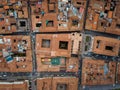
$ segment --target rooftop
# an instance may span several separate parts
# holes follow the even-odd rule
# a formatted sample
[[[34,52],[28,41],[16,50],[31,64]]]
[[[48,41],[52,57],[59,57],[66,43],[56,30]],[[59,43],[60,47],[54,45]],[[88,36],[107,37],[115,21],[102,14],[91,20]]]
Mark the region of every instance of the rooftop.
[[[15,81],[17,82],[0,82],[0,90],[28,90],[29,84],[28,86],[28,81],[19,81],[21,82],[17,81],[19,82]]]
[[[4,36],[0,38],[0,49],[1,53],[0,54],[1,55],[0,60],[0,71],[15,72],[31,72],[32,70],[32,59],[31,54],[32,54],[31,50],[31,46],[30,37],[28,36],[24,36],[21,35],[17,36]]]
[[[112,38],[101,36],[97,36],[85,35],[84,38],[84,44],[86,44],[84,47],[84,51],[87,52],[92,52],[98,54],[110,56],[119,56],[119,52],[120,48],[119,50],[120,45],[119,41],[120,43],[120,40],[118,39]]]
[[[77,57],[71,57],[71,54],[75,54],[77,55],[79,53],[81,44],[82,36],[82,34],[77,33],[73,33],[71,34],[37,34],[36,39],[36,47],[37,63],[37,68],[38,66],[37,70],[40,71],[51,71],[55,72],[62,71],[73,72],[77,72],[78,70],[78,63],[79,61]]]
[[[90,0],[89,6],[88,9],[86,23],[86,27],[85,27],[86,29],[95,31],[108,33],[120,35],[120,25],[119,10],[120,5],[119,7],[119,5],[120,1],[115,1],[111,0],[107,1],[107,0],[106,1],[98,0]]]
[[[0,3],[1,4],[0,9],[0,32],[1,34],[6,33],[10,33],[22,31],[27,31],[28,27],[27,25],[28,17],[28,12],[27,8],[28,8],[27,0],[24,1],[20,0],[11,0],[7,1],[1,0]]]
[[[38,77],[37,82],[37,90],[41,90],[42,88],[45,89],[43,88],[48,89],[52,88],[50,89],[54,90],[77,90],[78,88],[77,84],[78,86],[78,78],[72,77],[57,77],[51,78],[47,77],[49,78],[43,78],[39,79]]]
[[[89,58],[85,58],[84,60],[83,58],[82,71],[82,85],[104,85],[115,84],[115,80],[116,66],[116,62],[111,61],[97,60],[96,58],[96,60]]]
[[[32,13],[31,11],[32,17],[32,30],[36,32],[50,32],[65,31],[69,31],[82,30],[83,26],[84,17],[84,13],[86,6],[85,8],[86,4],[86,0],[82,1],[84,0],[75,0],[71,1],[65,0],[50,0],[48,1],[46,0],[38,2],[37,0],[35,2],[31,1],[31,5]]]

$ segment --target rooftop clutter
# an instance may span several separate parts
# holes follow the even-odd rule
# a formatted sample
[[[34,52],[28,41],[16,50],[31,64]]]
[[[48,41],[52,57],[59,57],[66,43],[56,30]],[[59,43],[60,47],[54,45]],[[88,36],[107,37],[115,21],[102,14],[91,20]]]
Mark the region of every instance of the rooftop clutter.
[[[18,71],[23,72],[30,72],[32,69],[32,64],[31,49],[30,43],[29,39],[30,40],[29,36],[3,36],[2,38],[1,36],[1,41],[0,46],[1,46],[0,48],[1,52],[1,56],[0,60],[1,60],[0,64],[1,68],[0,71],[4,71],[5,68],[5,71],[14,72]],[[4,65],[6,66],[3,66]]]
[[[72,2],[74,1],[67,0],[63,1],[65,0],[57,0],[59,1],[53,0],[55,1],[49,0],[44,0],[46,1],[31,2],[31,6],[32,10],[31,15],[32,13],[32,27],[33,31],[38,32],[46,32],[67,31],[72,30],[70,31],[78,30],[82,30],[83,26],[83,22],[82,22],[84,17],[84,13],[86,2],[87,1],[84,1],[84,5],[79,5],[75,3],[76,1]],[[82,1],[77,1],[80,2]]]

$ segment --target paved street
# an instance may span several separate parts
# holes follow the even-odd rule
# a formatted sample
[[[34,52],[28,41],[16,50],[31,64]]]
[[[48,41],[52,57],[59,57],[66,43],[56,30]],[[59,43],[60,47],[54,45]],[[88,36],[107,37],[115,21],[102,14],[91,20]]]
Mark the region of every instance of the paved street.
[[[36,34],[43,34],[40,32],[32,32],[31,18],[30,11],[31,13],[30,3],[28,0],[28,5],[29,17],[29,21],[28,26],[29,24],[29,30],[25,32],[19,32],[18,34],[18,32],[10,34],[0,34],[3,35],[30,35],[31,39],[32,52],[33,68],[33,72],[27,73],[19,73],[21,72],[16,73],[4,72],[0,72],[0,80],[3,81],[13,81],[22,80],[26,79],[30,81],[30,87],[29,87],[30,89],[28,90],[37,90],[36,88],[36,84],[35,80],[38,78],[47,77],[59,77],[59,76],[63,77],[68,76],[68,77],[72,77],[74,76],[79,78],[80,79],[79,82],[80,84],[81,78],[80,78],[82,70],[81,67],[82,69],[82,58],[80,57],[84,57],[84,55],[80,56],[82,55],[79,55],[80,60],[79,71],[78,73],[62,72],[37,72],[37,66],[36,57],[35,46],[36,40],[35,42],[36,38]],[[79,90],[110,90],[116,88],[120,88],[120,85],[116,84],[118,85],[112,86],[114,85],[97,86],[85,86],[83,89],[83,87],[81,88],[80,86]],[[115,38],[120,38],[120,36],[111,34],[108,34],[100,32],[99,33],[95,31],[85,30],[85,26],[86,22],[84,22],[84,26],[82,27],[84,27],[84,31],[81,31],[81,33],[85,34],[89,34],[93,36],[105,36]],[[56,32],[53,34],[58,33],[67,33],[76,32],[80,32],[79,29],[78,31],[74,31],[68,32],[69,31],[63,32]],[[86,20],[87,11],[86,9],[85,16],[84,21]],[[96,56],[97,58],[101,57],[100,58],[103,56]],[[88,1],[87,6],[88,7],[89,0],[86,1]],[[104,55],[103,58],[105,58]],[[109,57],[107,58],[112,58],[110,57]],[[91,56],[93,56],[92,54]]]

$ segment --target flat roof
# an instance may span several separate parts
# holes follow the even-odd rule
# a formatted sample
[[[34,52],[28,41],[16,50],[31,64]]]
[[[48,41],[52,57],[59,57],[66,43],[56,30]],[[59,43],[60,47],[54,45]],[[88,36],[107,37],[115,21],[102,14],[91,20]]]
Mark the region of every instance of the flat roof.
[[[13,82],[0,82],[0,89],[5,90],[9,90],[7,89],[12,90],[14,90],[12,89],[19,90],[17,89],[22,90],[28,90],[29,85],[27,80],[23,81],[19,81]]]
[[[82,82],[81,80],[82,85],[102,85],[115,84],[116,67],[116,62],[111,61],[107,61],[96,59],[89,58],[85,58],[84,60],[83,58],[82,71]]]
[[[51,89],[50,88],[53,90],[58,90],[55,88],[59,87],[58,84],[61,85],[65,84],[66,86],[67,84],[67,89],[72,90],[77,90],[78,88],[78,78],[74,77],[56,77],[50,78],[52,77],[46,77],[45,79],[45,77],[41,79],[39,77],[37,80],[37,90],[41,90],[43,88]]]
[[[32,58],[31,43],[30,36],[16,35],[18,36],[12,35],[13,36],[8,35],[10,36],[3,36],[2,39],[4,43],[2,44],[0,44],[0,46],[3,48],[0,48],[2,52],[1,54],[2,56],[0,59],[1,60],[0,65],[0,71],[3,72],[3,71],[6,72],[31,72],[32,70]]]
[[[105,55],[112,56],[118,56],[119,51],[119,47],[120,43],[119,45],[120,40],[113,38],[106,37],[100,36],[95,36],[94,39],[93,44],[93,48],[92,49],[94,53]]]

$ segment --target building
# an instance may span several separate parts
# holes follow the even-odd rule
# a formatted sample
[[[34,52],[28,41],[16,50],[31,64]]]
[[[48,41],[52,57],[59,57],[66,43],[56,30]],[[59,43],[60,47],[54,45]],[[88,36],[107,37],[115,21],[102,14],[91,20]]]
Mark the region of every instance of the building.
[[[29,90],[29,84],[27,80],[23,81],[19,81],[11,82],[0,82],[0,90]]]
[[[84,45],[83,48],[84,46],[83,51],[85,53],[92,52],[92,53],[104,55],[111,56],[119,56],[119,48],[120,50],[119,45],[120,45],[119,42],[120,40],[112,38],[100,36],[96,36],[86,35],[84,37],[84,42],[83,40]]]
[[[109,0],[104,1],[100,0],[90,0],[90,1],[87,14],[86,25],[85,27],[87,30],[91,30],[95,31],[108,33],[120,35],[120,22],[119,13],[120,5],[119,7],[120,1],[115,1],[111,0],[107,1]]]
[[[78,90],[78,78],[72,77],[55,77],[51,78],[47,77],[48,78],[38,78],[37,81],[37,90],[44,90],[42,89],[51,90]]]
[[[84,0],[76,0],[72,1],[66,0],[47,0],[41,1],[35,0],[31,0],[31,11],[32,9],[31,13],[32,25],[32,30],[35,32],[49,32],[66,31],[75,31],[82,30],[83,26],[84,17],[84,13],[86,6],[85,8],[86,4],[86,0],[82,1]]]
[[[71,33],[72,46],[71,47],[71,54],[77,54],[75,55],[80,54],[81,54],[81,49],[82,51],[81,46],[82,48],[82,42],[83,34],[81,33]]]
[[[116,62],[110,61],[99,60],[95,60],[90,58],[85,58],[84,60],[83,58],[82,71],[82,85],[102,85],[115,84],[116,67]]]
[[[77,57],[71,57],[71,54],[78,55],[81,49],[80,46],[81,46],[82,34],[80,33],[74,33],[70,34],[37,34],[36,37],[36,49],[37,65],[37,71],[43,71],[41,72],[48,71],[58,72],[61,71],[72,72],[76,72],[78,71],[79,61]]]
[[[36,37],[36,52],[37,56],[39,54],[42,56],[48,56],[46,57],[51,56],[53,57],[56,56],[70,57],[71,53],[70,50],[71,52],[71,43],[70,34],[37,34]]]
[[[15,36],[11,35],[13,36],[1,36],[0,39],[0,52],[1,50],[0,55],[0,71],[3,72],[31,72],[32,70],[32,59],[31,44],[30,37],[28,36],[23,36],[21,35],[17,36],[13,35]]]
[[[0,3],[1,4],[0,9],[0,32],[1,34],[6,33],[21,32],[21,31],[23,32],[28,31],[28,8],[27,10],[28,6],[27,1],[29,0],[22,1],[24,0],[5,0],[7,1],[1,0]]]

